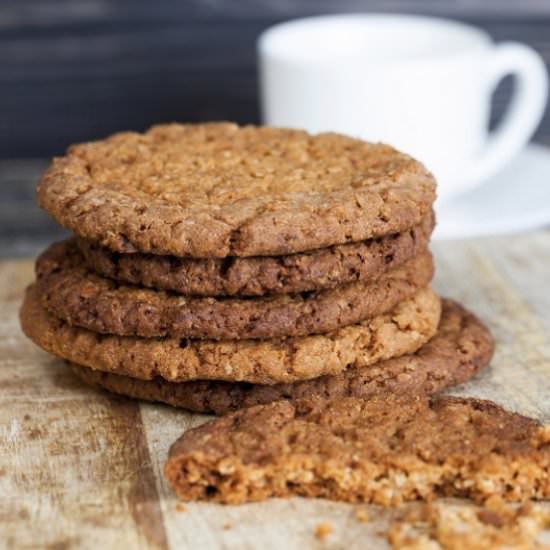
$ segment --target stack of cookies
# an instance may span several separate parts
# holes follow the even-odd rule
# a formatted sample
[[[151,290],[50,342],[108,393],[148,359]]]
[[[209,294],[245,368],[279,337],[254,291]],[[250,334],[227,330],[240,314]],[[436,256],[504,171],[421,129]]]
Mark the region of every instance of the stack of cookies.
[[[454,302],[442,299],[429,287],[434,268],[428,245],[434,222],[435,182],[419,162],[385,145],[368,143],[336,134],[311,135],[300,131],[212,123],[196,125],[162,125],[143,133],[120,133],[104,140],[71,147],[65,157],[55,159],[38,185],[39,202],[58,222],[74,232],[74,238],[51,246],[36,261],[36,282],[29,288],[20,314],[24,332],[40,347],[64,359],[83,381],[119,394],[217,414],[283,399],[355,397],[364,399],[387,394],[431,394],[467,379],[490,361],[493,344],[489,332],[473,315]]]

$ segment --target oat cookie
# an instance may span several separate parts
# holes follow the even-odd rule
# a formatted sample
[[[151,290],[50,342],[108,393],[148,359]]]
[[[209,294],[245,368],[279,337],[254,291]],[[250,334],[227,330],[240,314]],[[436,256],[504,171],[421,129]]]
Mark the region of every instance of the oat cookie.
[[[430,289],[423,289],[413,297],[400,303],[391,311],[355,325],[351,325],[323,335],[267,340],[214,341],[165,338],[146,338],[105,335],[70,325],[48,313],[42,306],[35,286],[30,286],[27,291],[20,315],[22,328],[27,336],[46,351],[75,363],[95,369],[147,380],[159,376],[171,381],[183,381],[200,379],[242,381],[263,384],[287,383],[342,372],[351,367],[363,367],[381,360],[413,352],[434,335],[440,319],[440,298]]]
[[[435,196],[435,183],[431,174],[418,162],[386,145],[369,143],[334,133],[310,135],[303,131],[250,126],[242,127],[229,123],[177,124],[155,126],[143,134],[130,132],[116,134],[104,140],[72,146],[64,157],[55,158],[38,185],[39,202],[57,221],[80,236],[119,252],[147,252],[198,257],[281,255],[367,239],[405,230],[419,223],[430,212]]]
[[[172,447],[165,468],[166,478],[182,500],[210,500],[227,503],[256,501],[275,496],[294,496],[321,497],[352,502],[370,502],[383,505],[398,505],[404,501],[445,496],[470,497],[479,501],[499,495],[506,500],[550,497],[549,469],[550,465],[550,431],[531,419],[507,411],[489,401],[451,397],[394,397],[367,399],[353,397],[331,400],[309,399],[293,402],[281,401],[240,410],[185,432]]]
[[[396,394],[418,395],[435,393],[447,387],[466,381],[489,363],[494,345],[490,332],[475,316],[451,300],[443,300],[442,316],[436,335],[415,353],[387,360],[359,369],[350,369],[340,374],[323,376],[319,378],[291,384],[263,385],[212,381],[198,381],[178,383],[169,382],[159,377],[152,380],[139,380],[116,374],[98,371],[72,364],[73,371],[87,384],[134,398],[165,403],[197,412],[223,414],[242,408],[263,404],[282,399],[294,400],[319,396],[328,399],[342,398],[351,396],[363,398]]]
[[[37,260],[37,288],[46,309],[68,323],[101,333],[128,336],[214,339],[241,339],[285,337],[324,333],[385,313],[429,284],[433,275],[433,264],[429,251],[412,259],[403,265],[381,275],[374,281],[359,281],[337,288],[303,294],[256,298],[193,298],[132,286],[124,286],[92,272],[84,265],[82,256],[72,240],[50,246]]]
[[[130,254],[118,253],[79,238],[78,245],[88,264],[98,273],[121,282],[174,291],[183,294],[202,296],[222,296],[226,295],[253,296],[294,293],[329,288],[356,281],[376,278],[382,273],[400,265],[423,252],[427,247],[434,224],[434,216],[431,212],[421,223],[401,232],[354,243],[333,246],[300,253],[278,256],[233,257],[200,259],[151,254]]]

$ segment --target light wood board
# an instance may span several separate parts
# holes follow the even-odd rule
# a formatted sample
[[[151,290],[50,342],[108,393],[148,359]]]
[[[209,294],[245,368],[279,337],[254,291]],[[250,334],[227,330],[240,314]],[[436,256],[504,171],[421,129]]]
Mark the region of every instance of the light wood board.
[[[162,469],[169,445],[188,427],[199,424],[207,418],[158,405],[142,404],[96,392],[81,385],[60,361],[53,359],[26,340],[19,330],[17,314],[24,288],[34,275],[31,261],[0,262],[0,548],[134,548],[223,549],[386,548],[384,529],[392,512],[369,507],[370,523],[360,523],[355,517],[353,505],[303,499],[274,500],[258,504],[234,507],[205,504],[186,504],[182,511],[162,478]],[[489,398],[512,409],[550,423],[550,232],[540,232],[507,237],[434,245],[437,264],[436,288],[442,293],[458,299],[477,313],[491,328],[498,342],[491,368],[453,393]],[[334,529],[322,542],[313,535],[321,522],[329,522]]]

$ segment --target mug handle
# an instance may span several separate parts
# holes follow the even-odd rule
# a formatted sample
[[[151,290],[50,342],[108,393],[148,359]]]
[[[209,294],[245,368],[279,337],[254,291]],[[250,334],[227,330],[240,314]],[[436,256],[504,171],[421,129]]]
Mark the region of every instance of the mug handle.
[[[496,46],[494,51],[489,57],[489,69],[488,82],[490,91],[494,91],[499,82],[508,74],[516,78],[516,86],[507,112],[497,128],[491,133],[485,149],[464,176],[464,183],[472,185],[489,177],[514,157],[530,140],[543,116],[548,96],[548,76],[543,58],[533,49],[521,43],[505,42]]]

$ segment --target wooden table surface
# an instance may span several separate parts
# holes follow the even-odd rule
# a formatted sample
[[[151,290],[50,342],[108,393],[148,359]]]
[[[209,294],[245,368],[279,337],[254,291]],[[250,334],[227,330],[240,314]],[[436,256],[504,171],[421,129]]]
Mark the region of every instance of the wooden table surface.
[[[162,468],[169,446],[184,430],[205,420],[204,416],[190,414],[164,406],[138,403],[83,387],[59,360],[53,359],[27,341],[19,330],[17,316],[23,290],[32,278],[32,262],[25,260],[0,262],[0,545],[9,548],[180,548],[184,549],[309,548],[386,548],[383,531],[392,512],[370,507],[371,522],[359,523],[351,505],[306,499],[274,500],[258,504],[233,507],[207,504],[186,504],[182,511],[162,478]],[[550,423],[550,235],[547,231],[520,235],[434,245],[437,266],[436,289],[467,304],[491,327],[498,343],[492,366],[477,378],[454,392],[488,398],[520,412]],[[313,531],[322,522],[331,523],[333,530],[324,541],[317,540]]]

